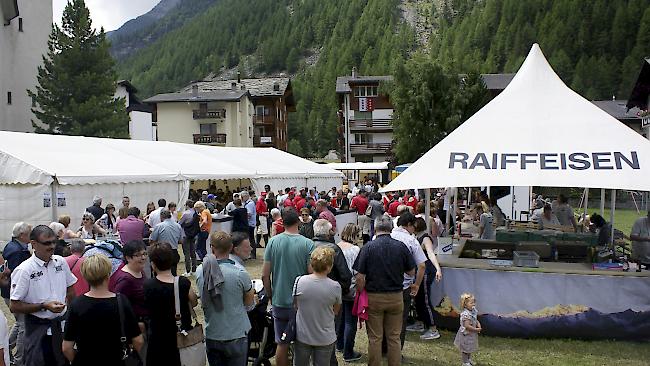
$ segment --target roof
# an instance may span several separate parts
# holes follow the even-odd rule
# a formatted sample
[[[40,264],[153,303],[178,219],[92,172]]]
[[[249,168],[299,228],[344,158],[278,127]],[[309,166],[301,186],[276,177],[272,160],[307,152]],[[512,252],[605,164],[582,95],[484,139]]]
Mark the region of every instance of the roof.
[[[385,187],[382,191],[452,187],[503,186],[578,187],[650,191],[650,142],[642,136],[569,88],[552,69],[538,45],[534,44],[524,62],[506,89],[443,139]]]
[[[481,74],[481,78],[482,78],[487,90],[501,90],[505,89],[512,80],[516,74],[513,73],[508,73],[504,74]]]
[[[648,110],[648,99],[650,95],[650,58],[645,58],[642,66],[632,91],[628,99],[627,108],[632,108],[636,107],[642,110]]]
[[[62,185],[156,182],[217,179],[292,178],[342,178],[343,174],[330,168],[273,148],[245,148],[208,146],[160,141],[147,141],[40,134],[0,131],[0,140],[4,141],[0,148],[0,184],[50,184],[56,179]],[[107,151],[120,164],[96,164],[104,160]]]
[[[636,120],[641,121],[641,118],[636,114],[641,111],[635,107],[629,110],[628,110],[626,105],[628,101],[624,100],[601,100],[599,101],[592,101],[592,103],[615,118],[619,120]]]
[[[389,162],[366,163],[360,162],[356,162],[354,163],[329,163],[325,165],[328,167],[337,170],[341,171],[346,170],[385,170],[389,169]]]
[[[383,76],[355,76],[357,77],[347,76],[337,77],[336,82],[336,93],[350,93],[351,91],[350,84],[377,83],[388,81],[392,81],[393,77],[389,75],[385,75]]]
[[[8,22],[15,18],[19,16],[19,9],[17,0],[0,0],[0,7],[2,11],[4,20],[6,22]]]
[[[136,88],[127,80],[119,80],[117,83],[118,85],[123,86],[126,88],[127,92],[132,93],[134,94],[138,92],[137,88]]]
[[[183,92],[158,94],[143,101],[146,103],[182,102],[198,102],[221,101],[239,101],[249,92],[245,90],[213,90],[215,91],[203,92],[200,91],[196,97],[190,92]]]
[[[290,86],[290,79],[285,77],[271,77],[269,78],[257,78],[241,79],[241,83],[236,80],[219,80],[215,79],[204,81],[197,81],[183,88],[180,92],[190,92],[193,85],[197,85],[199,88],[199,92],[232,90],[233,83],[236,83],[236,90],[241,90],[243,85],[245,90],[249,92],[252,97],[273,96],[282,97]],[[273,87],[276,85],[278,86],[277,90]]]

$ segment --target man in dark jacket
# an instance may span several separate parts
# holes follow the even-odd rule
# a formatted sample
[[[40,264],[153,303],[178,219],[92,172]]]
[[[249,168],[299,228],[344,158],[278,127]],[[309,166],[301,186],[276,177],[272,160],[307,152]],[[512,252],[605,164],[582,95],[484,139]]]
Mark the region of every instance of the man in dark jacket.
[[[95,220],[98,220],[104,215],[105,211],[101,206],[102,202],[102,197],[95,195],[93,198],[93,205],[87,208],[86,207],[86,211],[92,214],[95,218]]]
[[[2,253],[6,265],[9,271],[13,271],[19,265],[26,260],[31,257],[28,247],[30,233],[32,229],[31,225],[23,222],[19,222],[14,225],[12,232],[12,239],[5,247]],[[9,348],[11,356],[14,348],[16,349],[15,355],[12,360],[14,365],[23,365],[23,348],[24,326],[24,316],[21,314],[15,314],[16,321],[10,333]],[[10,283],[0,288],[1,294],[7,305],[9,305]]]
[[[331,271],[328,275],[329,278],[339,283],[342,290],[342,295],[346,295],[349,291],[351,284],[352,273],[349,269],[344,255],[339,246],[334,243],[332,225],[327,219],[317,219],[314,223],[314,236],[313,240],[316,247],[323,246],[333,249],[335,253],[333,266]],[[335,349],[333,349],[331,358],[330,365],[338,365],[335,353]],[[338,325],[340,321],[340,315],[335,316],[335,329],[338,329]]]

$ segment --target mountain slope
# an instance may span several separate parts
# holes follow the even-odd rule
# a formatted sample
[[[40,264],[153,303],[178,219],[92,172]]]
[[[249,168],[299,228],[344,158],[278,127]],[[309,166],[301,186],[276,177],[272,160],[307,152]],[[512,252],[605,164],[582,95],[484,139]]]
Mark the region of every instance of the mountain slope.
[[[650,56],[650,0],[537,0],[533,1],[503,0],[183,0],[179,6],[145,30],[133,33],[130,38],[134,43],[151,42],[148,46],[133,52],[117,64],[120,77],[132,80],[144,96],[177,90],[192,81],[206,76],[239,70],[245,78],[286,72],[292,75],[298,111],[291,116],[289,127],[290,151],[307,156],[320,155],[337,148],[335,78],[347,74],[355,65],[361,74],[386,74],[429,42],[429,56],[445,66],[449,72],[513,72],[517,70],[533,42],[539,42],[552,65],[564,80],[578,92],[592,99],[608,99],[615,95],[621,99],[626,98],[643,56]],[[187,6],[199,3],[207,7],[198,14]],[[115,44],[116,52],[123,52],[119,44]]]
[[[128,21],[118,29],[106,34],[111,42],[111,53],[116,59],[120,60],[128,56],[138,50],[144,48],[170,31],[176,29],[192,19],[213,4],[216,0],[161,0],[151,11],[136,18]]]
[[[119,63],[120,76],[131,80],[145,95],[173,91],[193,80],[200,79],[210,73],[241,64],[242,76],[248,76],[243,63],[247,63],[254,74],[288,72],[299,74],[293,83],[299,111],[291,117],[290,134],[297,152],[321,155],[336,146],[336,100],[334,84],[337,76],[349,73],[353,66],[360,66],[360,73],[374,74],[390,72],[391,64],[404,58],[413,43],[412,31],[399,20],[398,0],[343,1],[299,0],[223,0],[216,3],[205,12],[176,30],[170,32],[148,47]],[[304,67],[304,58],[312,54],[315,49],[319,52],[318,62],[312,67]]]

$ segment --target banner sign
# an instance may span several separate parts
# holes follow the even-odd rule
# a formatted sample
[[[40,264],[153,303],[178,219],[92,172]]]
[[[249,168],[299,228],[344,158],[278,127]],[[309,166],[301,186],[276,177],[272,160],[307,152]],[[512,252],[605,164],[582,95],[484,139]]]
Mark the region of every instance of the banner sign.
[[[517,167],[522,170],[530,169],[549,170],[621,170],[630,168],[634,170],[640,170],[640,165],[636,151],[631,151],[626,154],[622,152],[601,152],[585,153],[581,152],[569,153],[477,153],[472,155],[462,152],[451,152],[449,159],[449,169],[478,169],[493,170],[498,169],[505,170]]]
[[[372,98],[362,97],[357,99],[359,99],[359,111],[363,112],[367,112],[375,110],[374,109],[374,102]]]

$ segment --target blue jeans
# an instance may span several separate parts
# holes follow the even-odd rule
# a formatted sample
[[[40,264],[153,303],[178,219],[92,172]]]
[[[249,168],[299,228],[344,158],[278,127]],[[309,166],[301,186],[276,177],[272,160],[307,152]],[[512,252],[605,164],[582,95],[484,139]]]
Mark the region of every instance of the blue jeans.
[[[209,366],[247,366],[248,341],[247,337],[237,339],[228,341],[221,341],[206,339],[206,350]]]
[[[354,349],[357,327],[357,317],[352,315],[353,301],[343,300],[340,314],[341,318],[337,328],[337,339],[336,348],[343,351],[343,357],[348,358],[352,357],[354,353]]]
[[[196,252],[200,259],[201,261],[207,254],[206,241],[207,241],[209,234],[209,233],[204,231],[200,231],[198,235],[197,243]]]

